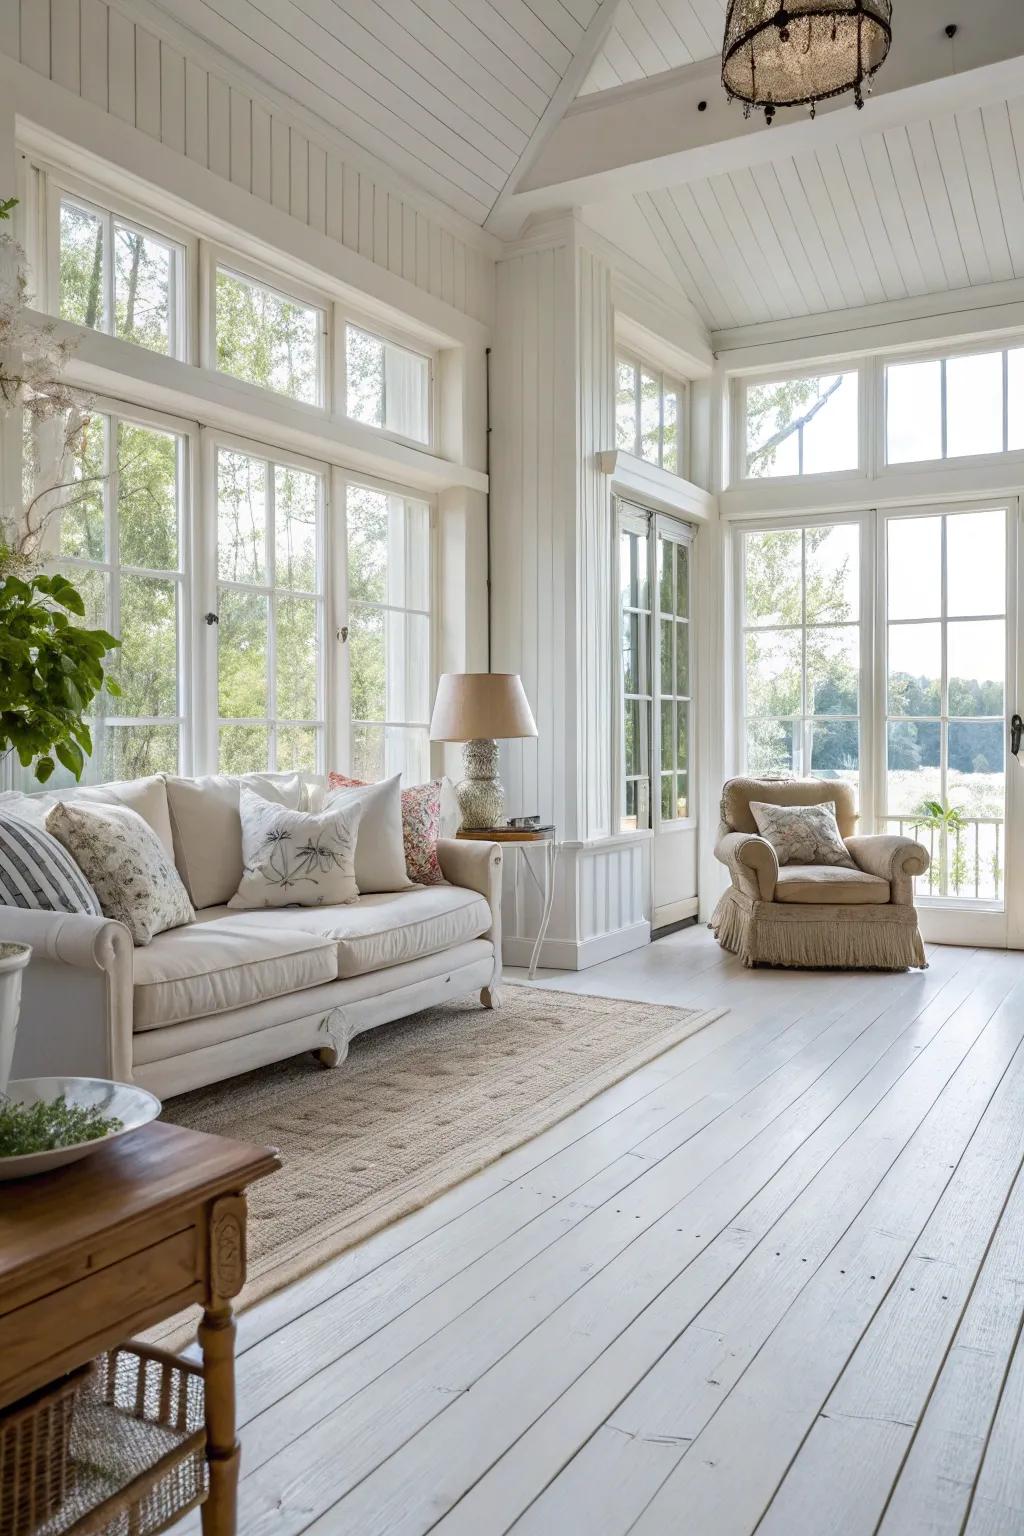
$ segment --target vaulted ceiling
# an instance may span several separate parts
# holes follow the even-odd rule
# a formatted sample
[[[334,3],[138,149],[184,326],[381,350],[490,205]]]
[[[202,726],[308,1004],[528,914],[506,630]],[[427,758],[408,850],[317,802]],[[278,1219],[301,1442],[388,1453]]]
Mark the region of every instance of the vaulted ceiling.
[[[727,0],[620,0],[612,25],[583,85],[581,95],[650,77],[671,69],[717,55],[721,51]]]

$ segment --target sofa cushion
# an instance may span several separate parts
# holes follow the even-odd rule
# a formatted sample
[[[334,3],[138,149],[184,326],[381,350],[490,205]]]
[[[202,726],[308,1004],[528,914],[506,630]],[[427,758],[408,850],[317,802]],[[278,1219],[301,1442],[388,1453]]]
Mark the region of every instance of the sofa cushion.
[[[42,827],[49,811],[59,802],[71,805],[81,804],[86,807],[123,806],[136,812],[158,836],[167,852],[174,858],[174,844],[169,814],[167,790],[162,775],[154,775],[130,781],[117,781],[101,785],[76,786],[37,794],[7,793],[0,795],[0,808]]]
[[[890,901],[890,887],[887,881],[857,869],[849,869],[839,866],[791,865],[780,868],[775,894],[775,902],[806,904],[832,905],[845,904],[851,905],[886,904]]]
[[[265,799],[295,810],[302,808],[304,787],[299,773],[234,776],[212,775],[190,778],[166,776],[166,791],[176,864],[197,911],[226,903],[237,892],[243,873],[241,822],[239,808],[240,784],[246,783]]]
[[[147,948],[134,952],[134,1031],[139,1032],[242,1007],[337,979],[337,945],[331,940],[306,930],[241,927],[233,915],[213,917],[205,912],[195,924],[158,935]]]
[[[231,914],[233,924],[253,929],[297,933],[306,930],[337,942],[338,977],[347,978],[396,965],[458,945],[484,935],[491,926],[490,907],[481,896],[464,888],[445,884],[363,896],[350,905],[336,907],[265,910]]]

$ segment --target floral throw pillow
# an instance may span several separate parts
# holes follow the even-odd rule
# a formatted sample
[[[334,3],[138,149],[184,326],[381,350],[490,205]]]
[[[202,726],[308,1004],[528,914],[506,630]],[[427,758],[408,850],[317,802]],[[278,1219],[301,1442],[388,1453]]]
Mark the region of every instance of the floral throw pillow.
[[[69,852],[97,895],[103,914],[126,925],[136,945],[145,946],[160,932],[195,921],[195,911],[175,866],[157,833],[133,810],[125,806],[84,807],[80,804],[59,802],[49,810],[44,827]]]
[[[445,883],[437,855],[437,845],[441,822],[442,780],[434,780],[402,791],[402,831],[407,875],[413,882],[423,885]],[[328,777],[328,790],[351,787],[363,787],[366,783],[332,771]]]
[[[232,909],[243,909],[350,904],[360,896],[354,870],[358,828],[362,807],[358,804],[329,808],[315,814],[301,812],[267,800],[243,783],[238,794],[242,836],[243,875],[236,894],[226,903]]]
[[[835,814],[835,802],[829,801],[814,805],[798,806],[783,806],[761,802],[751,802],[750,808],[759,832],[775,848],[780,864],[821,865],[856,867],[841,837]]]

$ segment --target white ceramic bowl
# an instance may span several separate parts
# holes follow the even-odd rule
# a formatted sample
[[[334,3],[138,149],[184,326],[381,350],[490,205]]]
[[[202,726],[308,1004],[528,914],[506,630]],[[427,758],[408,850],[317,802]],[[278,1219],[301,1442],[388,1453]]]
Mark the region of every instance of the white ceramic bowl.
[[[69,1106],[98,1109],[105,1118],[116,1118],[122,1122],[122,1128],[103,1137],[71,1145],[18,1156],[0,1156],[0,1183],[51,1170],[85,1157],[111,1141],[155,1119],[160,1113],[161,1103],[154,1095],[137,1086],[102,1079],[79,1077],[38,1077],[10,1080],[6,1098],[23,1105],[54,1101],[63,1094]]]

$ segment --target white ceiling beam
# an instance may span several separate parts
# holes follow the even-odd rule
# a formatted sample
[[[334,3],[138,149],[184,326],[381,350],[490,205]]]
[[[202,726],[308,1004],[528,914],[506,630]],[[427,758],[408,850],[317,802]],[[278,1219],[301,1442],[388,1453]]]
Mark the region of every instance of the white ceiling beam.
[[[516,233],[531,215],[557,207],[585,206],[619,194],[653,190],[773,161],[938,114],[1009,98],[1024,93],[1024,7],[1019,0],[976,0],[952,43],[944,34],[944,18],[932,0],[902,0],[894,21],[894,44],[862,112],[855,109],[848,95],[820,105],[814,121],[803,108],[780,113],[770,128],[756,112],[746,121],[739,104],[728,105],[721,82],[719,59],[706,60],[639,82],[581,98],[565,115],[490,227],[505,237]]]

